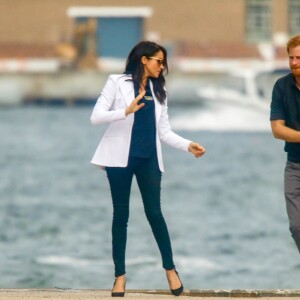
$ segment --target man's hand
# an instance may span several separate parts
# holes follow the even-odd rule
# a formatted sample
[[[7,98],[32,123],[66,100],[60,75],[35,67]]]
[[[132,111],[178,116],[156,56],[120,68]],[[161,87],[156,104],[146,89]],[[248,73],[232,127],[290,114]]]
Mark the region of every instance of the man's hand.
[[[188,151],[192,153],[196,158],[198,158],[205,154],[206,151],[204,147],[197,143],[193,142],[191,142],[188,147]]]
[[[130,105],[130,106],[127,107],[125,111],[125,115],[127,116],[129,114],[134,113],[140,109],[145,105],[144,103],[138,104],[138,100],[139,101],[144,97],[145,93],[145,91],[142,92],[134,99]]]

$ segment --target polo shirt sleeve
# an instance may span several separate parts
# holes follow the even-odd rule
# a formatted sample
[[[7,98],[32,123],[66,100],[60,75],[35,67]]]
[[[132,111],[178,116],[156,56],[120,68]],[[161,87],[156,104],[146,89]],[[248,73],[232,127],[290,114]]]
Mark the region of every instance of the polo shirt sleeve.
[[[284,104],[284,97],[283,88],[278,81],[277,81],[274,86],[272,94],[271,108],[270,117],[270,121],[279,120],[286,120],[286,110]]]

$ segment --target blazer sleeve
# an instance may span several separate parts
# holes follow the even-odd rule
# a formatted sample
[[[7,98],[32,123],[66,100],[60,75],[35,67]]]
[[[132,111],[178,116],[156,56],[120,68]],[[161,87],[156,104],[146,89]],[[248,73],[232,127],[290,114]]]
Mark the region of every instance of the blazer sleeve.
[[[115,110],[111,110],[115,100],[118,84],[118,80],[120,76],[110,75],[95,105],[90,118],[92,124],[97,125],[119,120],[126,119],[125,110],[124,108]]]
[[[170,122],[169,124],[168,108],[167,99],[164,105],[162,105],[162,112],[161,117],[159,123],[159,127],[158,131],[160,140],[169,145],[180,150],[187,151],[188,151],[188,147],[191,141],[180,136],[173,132],[171,129]]]

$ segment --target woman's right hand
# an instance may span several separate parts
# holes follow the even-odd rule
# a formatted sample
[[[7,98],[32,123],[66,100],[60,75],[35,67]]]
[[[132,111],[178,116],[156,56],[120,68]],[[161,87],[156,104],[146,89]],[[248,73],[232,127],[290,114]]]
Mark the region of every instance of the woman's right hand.
[[[206,151],[204,147],[201,145],[195,142],[190,142],[189,146],[188,147],[188,151],[192,153],[196,158],[198,158],[205,154]]]
[[[140,109],[145,105],[144,103],[138,104],[139,101],[144,97],[145,93],[145,91],[142,92],[134,99],[130,105],[126,108],[125,113],[126,116],[132,113],[134,113]]]

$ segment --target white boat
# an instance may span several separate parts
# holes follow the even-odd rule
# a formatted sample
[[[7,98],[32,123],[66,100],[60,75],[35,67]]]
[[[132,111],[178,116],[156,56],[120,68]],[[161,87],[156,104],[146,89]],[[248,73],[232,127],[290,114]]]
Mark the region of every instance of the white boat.
[[[197,90],[197,95],[207,104],[219,104],[217,105],[226,104],[226,105],[231,104],[246,106],[269,111],[272,91],[273,86],[277,79],[289,73],[290,69],[284,68],[282,69],[263,69],[257,70],[253,69],[249,70],[239,70],[227,74],[215,83],[213,83],[205,87],[202,87]]]

